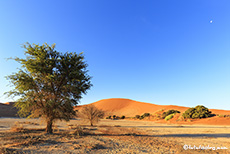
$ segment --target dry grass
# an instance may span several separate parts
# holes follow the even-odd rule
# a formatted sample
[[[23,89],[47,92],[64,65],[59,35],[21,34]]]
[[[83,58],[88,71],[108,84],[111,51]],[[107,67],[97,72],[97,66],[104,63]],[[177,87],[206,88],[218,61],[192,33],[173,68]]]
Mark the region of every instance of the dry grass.
[[[19,122],[14,122],[16,123],[12,126],[11,127],[10,131],[13,132],[21,132],[22,133],[26,131],[23,125],[18,123]]]
[[[78,120],[67,123],[56,123],[55,125],[60,131],[54,131],[54,134],[50,135],[46,134],[42,125],[40,128],[34,128],[32,123],[29,128],[28,125],[22,121],[14,123],[13,127],[8,131],[0,132],[0,153],[41,153],[81,153],[79,154],[88,153],[96,154],[107,153],[111,154],[116,153],[146,153],[150,154],[157,153],[177,153],[181,154],[186,153],[186,154],[193,153],[229,153],[229,150],[221,150],[217,151],[205,150],[189,150],[185,151],[183,148],[183,144],[198,145],[223,146],[230,148],[229,136],[230,138],[229,130],[230,128],[226,127],[193,126],[179,125],[174,125],[158,124],[150,122],[139,121],[113,120],[104,120],[97,126],[92,127],[87,125],[81,125]]]

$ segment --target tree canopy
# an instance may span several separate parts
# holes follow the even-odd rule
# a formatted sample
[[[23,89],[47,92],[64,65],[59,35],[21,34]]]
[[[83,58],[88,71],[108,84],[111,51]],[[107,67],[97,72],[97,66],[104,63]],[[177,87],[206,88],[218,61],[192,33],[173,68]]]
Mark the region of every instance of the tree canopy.
[[[62,53],[55,50],[55,44],[50,46],[47,44],[40,45],[36,44],[31,44],[27,43],[23,46],[26,50],[25,51],[26,59],[15,57],[17,58],[11,58],[21,64],[21,67],[18,72],[14,73],[11,75],[7,76],[7,78],[11,83],[14,87],[14,89],[6,93],[10,96],[20,96],[15,105],[19,110],[19,115],[22,116],[37,117],[41,117],[45,118],[47,122],[47,126],[46,130],[48,133],[52,133],[52,127],[53,121],[59,119],[68,121],[71,117],[75,115],[74,106],[75,104],[76,106],[84,93],[85,95],[92,85],[90,80],[92,79],[88,74],[87,65],[85,61],[82,53],[78,54],[73,52]]]

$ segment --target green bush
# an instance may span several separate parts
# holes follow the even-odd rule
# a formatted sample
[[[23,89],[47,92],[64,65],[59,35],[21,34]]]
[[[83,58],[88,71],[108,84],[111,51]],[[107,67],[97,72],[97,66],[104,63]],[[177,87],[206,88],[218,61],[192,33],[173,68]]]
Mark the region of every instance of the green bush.
[[[230,117],[230,115],[224,115],[218,114],[218,117]]]
[[[212,116],[211,111],[207,110],[209,109],[204,106],[200,105],[199,105],[194,108],[190,108],[183,113],[182,115],[184,118],[188,118],[197,119],[206,118]]]
[[[125,119],[125,118],[124,114],[122,117],[121,115],[121,119]]]
[[[140,115],[136,115],[135,118],[138,119],[140,118]]]
[[[164,119],[169,115],[176,113],[180,113],[180,111],[176,110],[168,110],[167,112],[163,112],[162,117],[162,119]]]
[[[115,115],[113,115],[113,119],[116,119],[118,117]]]
[[[173,116],[177,113],[173,113],[165,117],[166,122],[167,121],[173,118]]]
[[[107,116],[109,117],[106,117],[106,119],[111,119],[111,116]]]
[[[150,115],[150,113],[144,113],[144,114],[140,116],[141,115],[136,115],[135,118],[138,119],[142,120],[143,119],[146,117],[149,117]]]
[[[141,120],[145,118],[142,114],[139,118]]]
[[[150,113],[145,113],[141,116],[145,117],[149,117],[150,115]]]

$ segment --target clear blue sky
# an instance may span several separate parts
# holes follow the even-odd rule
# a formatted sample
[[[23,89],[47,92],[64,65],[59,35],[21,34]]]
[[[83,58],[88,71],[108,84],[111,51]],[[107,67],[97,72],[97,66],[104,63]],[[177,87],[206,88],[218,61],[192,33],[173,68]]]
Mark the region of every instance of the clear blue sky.
[[[92,82],[94,86],[81,101],[81,104],[86,104],[107,98],[127,98],[139,101],[165,105],[169,104],[185,106],[194,106],[201,104],[211,108],[226,109],[230,110],[230,0],[154,0],[139,1],[129,0],[94,0],[82,1],[84,0],[48,1],[9,0],[0,2],[0,102],[13,101],[2,94],[12,88],[6,85],[9,83],[4,77],[16,71],[19,66],[15,61],[6,61],[6,58],[17,56],[24,57],[24,49],[20,46],[26,42],[40,44],[46,42],[49,44],[57,43],[56,50],[63,52],[84,52],[86,60],[89,65],[89,75],[93,76]]]

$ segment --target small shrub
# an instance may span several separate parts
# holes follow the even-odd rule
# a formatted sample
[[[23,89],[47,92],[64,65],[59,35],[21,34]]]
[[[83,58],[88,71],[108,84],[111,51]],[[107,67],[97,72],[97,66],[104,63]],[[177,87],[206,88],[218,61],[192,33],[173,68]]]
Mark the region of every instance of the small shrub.
[[[145,113],[141,116],[145,117],[149,117],[150,115],[150,113]]]
[[[136,115],[135,118],[138,119],[140,118],[140,115]]]
[[[174,112],[173,114],[171,114],[165,117],[166,122],[167,121],[171,119],[172,119],[175,114]]]
[[[80,136],[84,135],[84,132],[82,127],[78,126],[77,127],[76,126],[74,130],[71,134],[75,135]]]
[[[121,119],[125,119],[125,118],[124,114],[122,117],[121,115]]]
[[[180,113],[180,111],[176,110],[168,110],[167,112],[163,112],[162,117],[162,119],[164,119],[169,115],[173,114],[174,113]]]
[[[106,117],[106,119],[111,119],[111,116],[107,116],[109,117]]]
[[[177,120],[178,121],[184,121],[185,119],[181,114]]]
[[[218,117],[225,117],[225,115],[218,115]]]
[[[141,120],[145,118],[142,114],[139,118]]]
[[[116,119],[118,117],[115,115],[113,115],[113,119]]]
[[[22,124],[18,125],[20,124],[16,124],[12,126],[11,127],[10,131],[13,132],[21,132],[21,133],[25,132],[25,129],[23,125]]]
[[[219,114],[218,117],[230,117],[230,115],[223,115]]]

